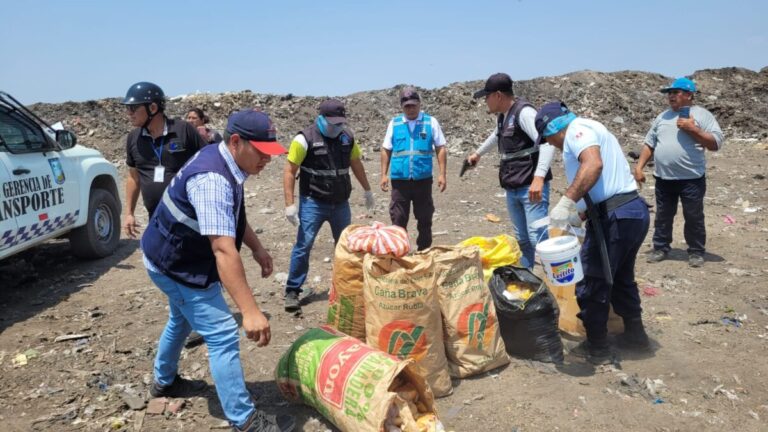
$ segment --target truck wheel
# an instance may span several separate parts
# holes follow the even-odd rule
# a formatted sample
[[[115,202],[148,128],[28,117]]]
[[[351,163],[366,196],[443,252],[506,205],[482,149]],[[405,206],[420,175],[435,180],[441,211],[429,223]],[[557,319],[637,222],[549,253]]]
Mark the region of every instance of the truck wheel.
[[[70,245],[74,255],[83,258],[101,258],[112,254],[118,245],[120,233],[120,217],[119,208],[116,198],[106,190],[97,188],[91,191],[88,209],[88,219],[86,225],[73,230],[70,235]]]

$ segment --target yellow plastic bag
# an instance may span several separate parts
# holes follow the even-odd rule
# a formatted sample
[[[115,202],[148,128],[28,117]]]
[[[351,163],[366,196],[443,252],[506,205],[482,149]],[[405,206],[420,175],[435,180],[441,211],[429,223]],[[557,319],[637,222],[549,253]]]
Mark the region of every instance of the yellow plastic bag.
[[[458,246],[477,246],[480,250],[480,255],[483,268],[483,274],[485,282],[489,281],[495,268],[510,265],[519,265],[519,260],[522,255],[518,244],[515,238],[506,234],[502,234],[495,237],[471,237],[461,242]]]

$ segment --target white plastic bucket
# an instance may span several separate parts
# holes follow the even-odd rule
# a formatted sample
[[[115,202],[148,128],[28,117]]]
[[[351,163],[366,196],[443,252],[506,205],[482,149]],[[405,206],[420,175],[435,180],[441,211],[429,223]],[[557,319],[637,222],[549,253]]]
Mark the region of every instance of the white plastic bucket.
[[[540,258],[547,278],[553,285],[558,286],[570,285],[583,280],[583,271],[579,254],[581,247],[580,243],[577,237],[573,236],[560,236],[537,243],[536,251]]]

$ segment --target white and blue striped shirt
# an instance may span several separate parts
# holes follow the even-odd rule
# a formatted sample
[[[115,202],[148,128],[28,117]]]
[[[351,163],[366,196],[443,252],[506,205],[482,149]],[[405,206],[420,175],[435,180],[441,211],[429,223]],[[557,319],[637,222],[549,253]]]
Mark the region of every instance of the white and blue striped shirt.
[[[236,224],[238,208],[234,209],[235,193],[242,201],[243,197],[243,184],[249,175],[238,167],[232,155],[224,142],[221,142],[218,148],[235,180],[238,186],[237,190],[233,190],[230,184],[221,174],[210,172],[197,174],[189,178],[186,185],[186,190],[191,204],[195,210],[200,229],[200,234],[204,236],[212,235],[236,237]]]

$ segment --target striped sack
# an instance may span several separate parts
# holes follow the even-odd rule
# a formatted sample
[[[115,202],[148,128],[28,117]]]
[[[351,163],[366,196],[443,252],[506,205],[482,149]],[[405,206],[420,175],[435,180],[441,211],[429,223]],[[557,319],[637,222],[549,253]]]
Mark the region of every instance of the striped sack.
[[[362,227],[357,229],[348,236],[348,246],[351,251],[360,252],[367,252],[376,255],[382,255],[391,254],[397,257],[401,257],[407,254],[410,250],[410,246],[407,232],[401,227],[393,225],[387,226],[380,222],[375,222],[369,227]]]

